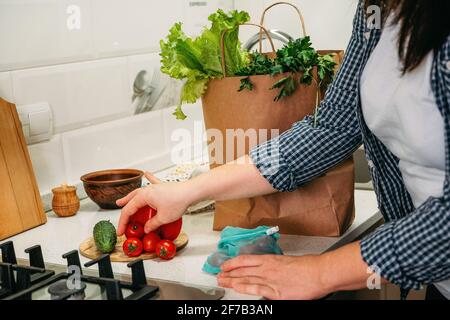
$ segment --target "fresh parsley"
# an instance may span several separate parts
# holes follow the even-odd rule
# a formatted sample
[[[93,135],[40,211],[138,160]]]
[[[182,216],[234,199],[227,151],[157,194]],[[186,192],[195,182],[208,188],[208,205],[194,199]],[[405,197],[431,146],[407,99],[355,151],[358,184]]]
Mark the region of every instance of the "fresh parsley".
[[[290,42],[276,52],[276,57],[272,60],[266,55],[255,52],[251,53],[250,58],[250,63],[238,71],[235,75],[247,76],[241,80],[239,91],[246,89],[253,90],[253,84],[248,76],[255,75],[263,75],[265,74],[273,76],[284,73],[291,73],[291,75],[284,77],[276,82],[271,88],[280,90],[273,100],[278,101],[284,97],[292,95],[297,89],[299,84],[304,84],[311,85],[314,79],[313,71],[316,66],[319,80],[318,84],[320,88],[324,88],[330,83],[333,78],[336,64],[331,54],[323,55],[319,54],[313,47],[309,37],[305,37]],[[294,78],[294,73],[303,73],[299,79]]]
[[[240,86],[238,90],[240,92],[246,89],[250,91],[254,90],[253,89],[253,83],[251,81],[250,77],[246,77],[240,81]]]

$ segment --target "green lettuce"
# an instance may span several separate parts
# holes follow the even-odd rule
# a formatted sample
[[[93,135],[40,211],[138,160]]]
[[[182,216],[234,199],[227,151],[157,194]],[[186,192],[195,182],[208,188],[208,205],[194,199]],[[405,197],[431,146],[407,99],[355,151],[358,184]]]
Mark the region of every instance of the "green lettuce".
[[[208,18],[212,26],[204,29],[200,36],[194,39],[189,37],[183,32],[181,23],[177,23],[170,29],[169,34],[166,39],[160,41],[161,53],[161,71],[173,78],[185,81],[181,94],[180,101],[174,114],[179,119],[185,119],[186,115],[182,112],[182,103],[193,103],[198,99],[203,96],[207,88],[208,81],[215,78],[222,78],[224,75],[222,71],[220,41],[223,31],[228,30],[224,38],[225,68],[227,76],[233,76],[240,70],[246,66],[249,62],[248,54],[241,48],[241,44],[239,40],[239,25],[248,22],[250,18],[248,12],[233,10],[227,14],[223,10],[219,10]]]

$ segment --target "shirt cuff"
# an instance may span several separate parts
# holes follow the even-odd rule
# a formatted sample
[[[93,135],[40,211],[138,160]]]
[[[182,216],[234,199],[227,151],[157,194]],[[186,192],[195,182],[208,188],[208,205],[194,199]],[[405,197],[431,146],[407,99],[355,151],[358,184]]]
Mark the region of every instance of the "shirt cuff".
[[[363,259],[373,271],[391,283],[398,285],[401,289],[421,289],[421,283],[407,277],[402,270],[401,265],[398,260],[398,256],[396,250],[396,245],[394,235],[396,225],[395,222],[391,222],[385,224],[377,229],[375,232],[362,239],[360,243],[361,254]]]
[[[292,191],[296,189],[295,178],[280,149],[280,136],[278,136],[257,146],[249,152],[249,156],[263,177],[277,190],[281,192],[288,191]]]

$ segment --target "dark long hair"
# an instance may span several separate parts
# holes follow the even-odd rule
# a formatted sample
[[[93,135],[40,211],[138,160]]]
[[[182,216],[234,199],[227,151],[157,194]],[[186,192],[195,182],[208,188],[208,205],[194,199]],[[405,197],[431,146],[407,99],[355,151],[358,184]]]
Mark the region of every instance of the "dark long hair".
[[[364,0],[366,7],[370,5],[377,5],[381,7],[381,12],[384,22],[389,14],[394,14],[394,18],[393,23],[399,24],[398,49],[399,57],[402,63],[404,73],[408,72],[416,68],[427,54],[432,50],[436,50],[440,48],[446,40],[450,33],[450,0]]]

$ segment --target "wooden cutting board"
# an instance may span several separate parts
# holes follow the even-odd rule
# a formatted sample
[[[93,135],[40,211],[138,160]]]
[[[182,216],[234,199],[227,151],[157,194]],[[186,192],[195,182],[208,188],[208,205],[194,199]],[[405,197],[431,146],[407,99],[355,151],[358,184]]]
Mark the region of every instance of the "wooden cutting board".
[[[24,231],[45,223],[47,220],[43,207],[24,136],[15,105],[8,102],[0,98],[0,240],[4,239]]]
[[[128,257],[123,251],[122,247],[123,243],[127,238],[124,236],[119,237],[114,251],[110,255],[110,260],[113,262],[131,262],[137,259],[142,259],[144,260],[153,259],[158,256],[154,253],[144,253],[137,257]],[[90,237],[81,243],[79,250],[82,255],[87,258],[91,259],[95,259],[101,256],[103,254],[97,248],[93,237]],[[177,248],[177,253],[187,246],[188,242],[188,238],[187,233],[181,232],[177,239],[175,239],[174,243]]]

